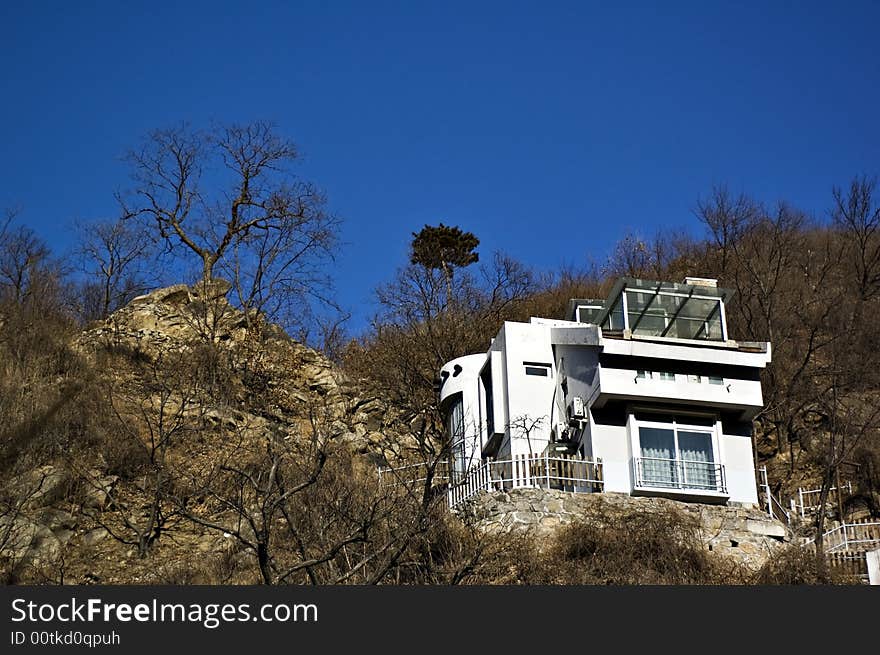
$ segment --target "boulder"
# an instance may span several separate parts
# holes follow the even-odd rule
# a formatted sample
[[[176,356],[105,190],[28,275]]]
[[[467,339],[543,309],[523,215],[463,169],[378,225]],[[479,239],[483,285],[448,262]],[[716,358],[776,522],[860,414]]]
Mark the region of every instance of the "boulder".
[[[82,542],[85,547],[91,548],[105,539],[109,536],[109,531],[102,527],[91,530],[82,536]]]
[[[109,495],[119,478],[114,475],[103,476],[98,477],[89,483],[83,496],[82,507],[85,509],[94,509],[101,510],[105,508]]]
[[[66,472],[60,468],[52,465],[44,465],[27,472],[10,481],[10,487],[18,498],[26,499],[21,509],[30,509],[48,506],[64,495],[69,478]]]

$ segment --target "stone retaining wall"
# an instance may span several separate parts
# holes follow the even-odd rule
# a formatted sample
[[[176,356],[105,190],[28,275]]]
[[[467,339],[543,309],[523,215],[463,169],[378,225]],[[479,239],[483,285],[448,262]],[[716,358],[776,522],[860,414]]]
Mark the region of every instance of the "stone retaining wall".
[[[752,567],[760,567],[771,552],[790,540],[784,525],[757,509],[683,502],[662,498],[644,498],[615,493],[591,494],[577,494],[529,488],[513,490],[509,492],[484,492],[472,499],[461,509],[476,520],[478,527],[488,532],[507,532],[515,530],[534,530],[538,539],[548,536],[557,528],[589,513],[590,509],[603,502],[625,511],[627,507],[658,511],[677,510],[696,519],[700,528],[700,536],[708,550],[733,558]]]

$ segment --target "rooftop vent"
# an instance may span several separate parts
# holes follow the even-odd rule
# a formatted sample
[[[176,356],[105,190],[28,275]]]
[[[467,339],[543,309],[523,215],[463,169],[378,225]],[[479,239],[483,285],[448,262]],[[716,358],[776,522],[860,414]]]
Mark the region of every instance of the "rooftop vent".
[[[697,277],[685,277],[684,284],[688,285],[704,287],[717,288],[717,279]]]

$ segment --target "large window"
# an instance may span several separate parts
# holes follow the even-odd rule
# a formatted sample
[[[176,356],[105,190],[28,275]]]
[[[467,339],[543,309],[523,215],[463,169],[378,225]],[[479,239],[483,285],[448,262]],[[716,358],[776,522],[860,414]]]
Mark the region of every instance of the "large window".
[[[454,481],[461,479],[466,471],[465,430],[462,395],[457,395],[447,410],[446,426],[448,438],[450,439],[453,462]]]
[[[635,335],[655,336],[685,339],[720,341],[725,339],[721,298],[703,296],[656,287],[652,288],[626,289],[618,298],[602,325],[603,329],[616,330],[628,329]]]
[[[636,424],[638,432],[638,452],[635,460],[636,486],[649,487],[725,491],[723,468],[718,462],[714,446],[714,419],[707,417],[675,416],[645,413],[636,415]]]

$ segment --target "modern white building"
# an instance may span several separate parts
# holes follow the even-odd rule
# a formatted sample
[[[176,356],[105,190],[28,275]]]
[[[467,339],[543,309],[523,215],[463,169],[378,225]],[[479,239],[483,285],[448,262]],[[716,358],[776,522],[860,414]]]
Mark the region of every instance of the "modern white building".
[[[760,372],[770,360],[770,343],[736,342],[728,334],[724,307],[732,292],[717,287],[715,280],[688,277],[683,284],[620,278],[606,300],[577,299],[569,302],[568,321],[533,318],[527,323],[505,322],[486,353],[460,357],[444,365],[440,374],[440,399],[452,445],[453,473],[449,499],[453,503],[479,490],[543,485],[573,491],[610,491],[638,495],[657,495],[692,501],[754,505],[758,503],[752,441],[752,420],[762,407]]]

